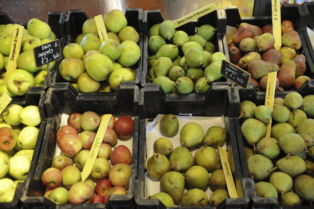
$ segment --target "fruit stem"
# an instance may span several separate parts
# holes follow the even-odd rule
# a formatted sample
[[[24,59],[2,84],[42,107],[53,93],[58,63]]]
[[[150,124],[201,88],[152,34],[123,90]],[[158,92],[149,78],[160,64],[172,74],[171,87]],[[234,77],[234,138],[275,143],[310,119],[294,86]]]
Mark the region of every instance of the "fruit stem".
[[[244,112],[242,112],[238,118],[239,119],[241,119],[244,114]]]
[[[295,116],[295,108],[293,108],[293,116]]]
[[[262,92],[261,91],[257,86],[256,89],[258,92]]]
[[[255,143],[253,143],[254,151],[256,151],[256,148]]]
[[[268,170],[268,172],[271,172],[277,169],[277,167],[273,167],[273,168]]]
[[[287,159],[289,159],[290,153],[290,151],[287,155]]]
[[[202,198],[202,199],[197,202],[200,203],[201,203],[202,200],[203,202],[204,198]]]
[[[281,194],[282,198],[284,196],[284,192],[282,190]]]
[[[305,50],[304,48],[302,52],[300,55],[304,55],[303,54]]]

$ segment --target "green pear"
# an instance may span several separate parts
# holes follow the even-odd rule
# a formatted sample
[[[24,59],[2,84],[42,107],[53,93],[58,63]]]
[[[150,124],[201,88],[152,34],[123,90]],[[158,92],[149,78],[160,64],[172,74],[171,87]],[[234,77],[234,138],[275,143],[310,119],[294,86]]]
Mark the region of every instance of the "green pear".
[[[178,89],[177,91],[182,94],[187,94],[191,93],[194,89],[194,84],[192,80],[188,77],[182,76],[177,79],[176,84]]]
[[[192,122],[190,122],[183,126],[180,132],[180,135],[181,145],[188,148],[195,148],[199,147],[202,143],[204,138],[204,132],[202,128],[199,124]]]
[[[176,83],[170,80],[168,77],[164,76],[158,76],[153,82],[153,84],[160,84],[165,93],[168,94],[176,85]]]
[[[0,45],[1,45],[0,49],[0,53],[1,53],[5,56],[9,56],[11,47],[12,39],[13,41],[13,36],[0,36]]]
[[[294,113],[295,111],[295,110],[299,108],[302,104],[303,103],[303,99],[301,95],[299,93],[295,92],[291,92],[287,94],[284,99],[284,105],[290,109],[293,109]]]
[[[272,117],[272,113],[269,107],[264,105],[260,105],[256,107],[255,112],[255,117],[259,120],[266,124],[268,124]]]
[[[172,150],[173,150],[173,146],[171,142],[166,138],[160,138],[155,141],[153,146],[154,150],[155,153],[159,153],[164,155],[166,156],[170,154],[171,154]]]
[[[189,150],[185,147],[180,146],[180,147],[175,148],[172,152],[169,159],[170,163],[171,169],[175,171],[184,172],[194,165],[194,160],[192,155]]]
[[[118,35],[120,40],[122,41],[120,42],[123,42],[127,40],[134,41],[132,42],[138,43],[139,39],[139,35],[137,31],[132,27],[131,26],[127,26],[122,29],[121,30]]]
[[[174,202],[172,198],[169,194],[162,192],[158,192],[160,193],[157,193],[153,195],[149,196],[149,199],[159,199],[167,208],[170,207],[174,207]]]
[[[154,73],[157,77],[160,76],[167,76],[169,72],[172,67],[172,62],[170,58],[166,57],[161,57],[159,58],[155,61],[153,65]]]
[[[280,152],[280,148],[276,139],[272,138],[263,138],[258,142],[256,146],[257,150],[257,153],[261,154],[267,157],[272,160],[279,156]]]
[[[205,49],[203,50],[207,51],[212,54],[213,53],[215,52],[215,47],[211,42],[207,42],[205,46]]]
[[[212,190],[214,191],[218,189],[227,189],[226,181],[225,178],[224,173],[222,169],[217,169],[219,170],[215,170],[212,174],[209,179],[209,183]]]
[[[96,50],[92,50],[88,52],[83,56],[83,61],[85,64],[86,59],[93,54],[100,54],[100,51]]]
[[[30,35],[37,37],[40,39],[44,39],[49,37],[51,32],[51,28],[50,27],[47,23],[43,22],[40,20],[36,18],[30,19],[27,25],[27,29]]]
[[[179,62],[180,67],[183,67],[181,68],[186,69],[187,67],[187,65],[185,61],[185,57],[182,57]]]
[[[271,172],[269,170],[273,168],[273,164],[271,160],[264,156],[259,154],[255,154],[257,155],[252,155],[247,161],[248,169],[250,176],[256,180],[263,180],[270,176]]]
[[[284,123],[288,121],[290,117],[290,111],[287,107],[283,106],[277,106],[279,107],[275,107],[273,110],[272,116],[275,121],[279,123]]]
[[[134,81],[135,78],[133,73],[128,70],[129,69],[123,68],[122,68],[114,70],[110,75],[109,80],[110,87],[114,90],[117,91],[119,88],[121,84],[121,82],[126,81]]]
[[[175,28],[171,21],[167,20],[165,21],[164,21],[160,24],[159,29],[159,35],[163,37],[164,39],[168,39],[169,40],[174,36],[175,32]]]
[[[301,136],[298,134],[292,133],[288,133],[279,138],[279,145],[280,147],[288,156],[291,155],[297,154],[303,151],[305,147],[305,143]]]
[[[84,51],[82,47],[78,44],[74,43],[69,43],[71,44],[66,45],[63,50],[63,54],[64,58],[74,58],[83,59],[84,53]]]
[[[156,153],[148,159],[147,162],[146,168],[148,173],[153,179],[160,180],[164,174],[170,171],[170,163],[166,156],[165,155],[158,153]]]
[[[183,31],[179,30],[180,31],[176,31],[173,37],[173,41],[172,39],[174,45],[179,46],[183,47],[182,46],[182,45],[188,42],[189,42],[189,38],[187,33]]]
[[[34,52],[31,50],[27,51],[25,51],[19,55],[19,57],[17,59],[17,66],[20,70],[21,69],[25,70],[31,73],[37,72],[40,68],[41,67],[37,68],[36,66]]]
[[[185,55],[188,50],[192,48],[195,48],[200,50],[203,51],[203,48],[199,43],[195,42],[188,42],[182,45],[182,51],[184,55]]]
[[[240,102],[240,117],[244,118],[242,119],[254,118],[255,114],[256,105],[252,102],[248,100],[247,100]]]
[[[307,148],[308,147],[312,147],[314,144],[314,129],[313,131],[314,120],[312,119],[307,119],[300,122],[300,123],[298,127],[298,132],[305,142],[306,146],[306,150]]]
[[[256,192],[258,197],[263,198],[278,198],[278,193],[274,186],[270,183],[261,181],[257,183],[255,183]]]
[[[85,35],[81,34],[77,36],[75,40],[76,45],[77,44],[80,44],[84,36]]]
[[[179,53],[178,48],[177,46],[170,44],[165,44],[161,46],[158,51],[156,55],[156,58],[165,57],[167,57],[171,59],[171,60],[175,60],[177,57]]]
[[[213,62],[209,65],[206,67],[205,72],[205,77],[207,78],[207,82],[210,83],[215,81],[221,78],[223,76],[220,74],[222,63],[217,61],[218,62]]]
[[[203,190],[206,190],[209,182],[209,175],[208,171],[204,168],[200,166],[194,166],[190,168],[189,168],[184,175],[187,186],[192,189],[195,188]]]
[[[112,32],[117,33],[128,24],[127,20],[125,16],[122,11],[118,10],[119,9],[115,9],[107,13],[103,16],[104,23],[106,28],[108,32]]]
[[[285,193],[281,199],[281,205],[284,206],[297,206],[301,204],[301,200],[300,200],[299,196],[291,191],[292,192],[289,192]]]
[[[190,36],[189,35],[189,39],[190,43],[192,41],[199,43],[204,49],[205,47],[207,42],[206,41],[201,35],[196,35],[198,34]]]
[[[207,82],[207,81],[206,77],[202,77],[200,78],[195,82],[195,86],[194,87],[196,92],[199,93],[206,93],[210,86]]]
[[[204,58],[204,62],[203,63],[202,68],[205,68],[211,63],[212,55],[211,53],[207,51],[203,51]]]
[[[201,26],[197,32],[197,34],[202,36],[206,41],[212,41],[214,37],[215,31],[218,29],[216,29],[212,26],[208,24],[205,24]]]
[[[303,152],[299,153],[291,156],[298,156],[302,159],[305,160],[307,158],[308,154],[307,152]]]
[[[24,52],[29,50],[33,50],[33,48],[37,47],[43,44],[41,40],[37,37],[33,36],[28,36],[25,38],[23,38],[22,45],[22,51]]]
[[[254,155],[254,153],[253,149],[250,148],[245,146],[244,148],[246,159],[247,160],[248,160],[250,156]]]
[[[108,35],[108,39],[112,39],[119,43],[120,45],[121,43],[121,41],[116,33],[112,32],[108,32],[107,35]]]
[[[0,71],[4,69],[5,65],[4,56],[3,57],[2,53],[0,53]]]
[[[178,131],[179,127],[179,122],[176,116],[172,114],[168,114],[164,116],[163,116],[159,124],[160,132],[164,135],[168,137],[170,137],[176,135]]]
[[[276,166],[280,169],[279,170],[288,174],[293,178],[303,173],[306,169],[306,164],[302,158],[298,156],[290,156],[289,158],[285,158],[287,157],[282,158],[276,162]],[[294,166],[291,166],[292,165]]]
[[[189,66],[194,67],[199,67],[203,65],[204,60],[204,56],[203,51],[196,48],[190,48],[185,54],[185,61]]]
[[[83,39],[81,40],[80,45],[83,49],[85,54],[86,53],[88,53],[86,52],[93,50],[98,50],[101,44],[100,40],[98,36],[92,33],[87,33],[89,34],[84,35]]]
[[[149,38],[156,35],[159,35],[159,29],[160,23],[153,25],[149,30]]]
[[[300,175],[294,179],[294,185],[293,183],[295,193],[301,198],[307,201],[314,201],[314,194],[313,190],[314,186],[314,178],[310,176],[306,175]]]
[[[75,166],[81,171],[83,171],[83,169],[88,158],[89,152],[89,150],[82,150],[75,156],[74,160]]]
[[[177,59],[174,59],[172,63],[172,67],[176,66],[180,67],[180,61],[182,57],[179,55],[175,58]]]
[[[11,158],[10,159],[10,165],[9,172],[10,176],[11,176],[18,180],[23,180],[28,177],[29,170],[30,168],[31,162],[27,156],[23,155],[18,155],[20,156],[15,156]]]
[[[177,66],[173,66],[172,64],[172,68],[169,71],[169,77],[172,81],[176,81],[179,77],[185,76],[185,70],[181,68],[183,67]]]
[[[208,146],[214,146],[212,147],[222,146],[225,142],[227,138],[227,135],[225,131],[222,127],[216,126],[211,126],[206,132],[204,140],[204,144]]]
[[[307,119],[307,115],[302,110],[298,109],[295,111],[295,115],[294,116],[292,111],[291,110],[288,122],[290,124],[295,128],[297,128],[301,122]]]
[[[182,198],[181,202],[181,206],[184,207],[189,206],[193,206],[197,207],[199,206],[203,207],[204,206],[208,206],[209,204],[208,198],[205,192],[199,189],[195,188],[196,189],[192,189],[185,192]]]
[[[62,187],[59,187],[55,189],[50,193],[49,197],[49,201],[50,200],[56,204],[64,204],[68,203],[68,192],[69,194],[68,190]]]
[[[85,71],[85,66],[83,61],[77,58],[66,58],[62,60],[59,66],[59,72],[63,79],[64,79],[67,81],[76,82],[82,73],[83,74]]]
[[[284,99],[280,98],[274,98],[274,103],[273,108],[277,107],[278,106],[283,106]]]
[[[253,118],[248,118],[250,119],[245,120],[242,125],[241,128],[242,133],[249,144],[255,146],[255,144],[259,142],[259,140],[265,137],[266,133],[266,126],[260,121]],[[256,150],[255,147],[254,150]]]
[[[195,157],[195,164],[203,167],[208,171],[210,172],[221,168],[220,158],[216,150],[213,148],[209,146],[205,146],[207,147],[201,147],[200,150],[199,148],[195,154],[194,159]]]
[[[217,206],[226,199],[229,198],[228,191],[225,189],[218,189],[214,191],[210,197],[209,201],[209,205],[211,206],[215,206],[215,207]]]
[[[88,19],[83,23],[82,30],[83,35],[85,35],[89,33],[92,33],[96,35],[97,36],[98,36],[98,32],[95,20],[93,19]]]
[[[107,39],[109,40],[106,40],[100,45],[99,50],[101,54],[105,55],[111,59],[112,60],[118,59],[121,55],[121,47],[119,43],[112,39]]]
[[[103,81],[107,79],[109,75],[113,70],[113,64],[111,60],[106,56],[105,55],[96,53],[91,55],[85,60],[85,64],[86,70],[90,77],[96,81]]]
[[[161,192],[164,192],[169,194],[175,202],[181,202],[182,197],[184,192],[185,181],[184,176],[180,173],[176,171],[172,171],[163,175],[160,181],[160,186]]]
[[[212,54],[211,63],[216,62],[220,62],[220,63],[224,60],[226,60],[226,56],[222,53],[220,52],[216,52]]]
[[[166,44],[165,40],[160,36],[158,35],[154,36],[153,36],[149,38],[148,46],[150,51],[152,54],[156,54],[162,46]]]
[[[0,178],[2,178],[8,173],[10,165],[10,160],[9,155],[1,151],[0,152],[0,163],[1,169],[0,174]]]
[[[126,40],[128,41],[124,41],[121,45],[121,55],[118,59],[117,61],[123,66],[125,67],[129,67],[135,64],[139,59],[141,55],[141,51],[138,45],[132,41]]]
[[[271,130],[271,137],[277,139],[279,141],[280,138],[284,135],[288,133],[295,133],[295,128],[294,130],[293,126],[288,123],[279,123],[275,125],[274,125]]]
[[[282,196],[287,192],[291,190],[293,185],[293,181],[291,177],[287,174],[283,172],[274,172],[270,177],[269,181]]]

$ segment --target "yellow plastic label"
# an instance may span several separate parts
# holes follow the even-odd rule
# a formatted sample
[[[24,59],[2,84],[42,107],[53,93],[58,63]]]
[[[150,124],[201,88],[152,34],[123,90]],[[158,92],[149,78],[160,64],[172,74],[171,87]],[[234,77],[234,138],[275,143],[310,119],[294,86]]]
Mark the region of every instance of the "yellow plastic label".
[[[230,198],[238,198],[238,196],[237,192],[233,178],[232,173],[228,160],[227,155],[228,157],[226,150],[225,150],[220,147],[218,147],[218,149],[222,166],[223,168],[224,174],[226,181],[229,194]]]
[[[272,21],[273,35],[275,39],[275,46],[274,44],[275,49],[279,51],[281,47],[282,43],[281,42],[281,15],[280,4],[280,0],[272,0]]]
[[[276,83],[277,72],[270,72],[272,73],[268,73],[267,87],[266,91],[265,106],[269,107],[271,110],[272,112],[273,110],[274,99],[275,91],[275,81]],[[270,138],[271,130],[272,120],[271,118],[268,124],[267,123],[267,128],[266,137]]]
[[[16,61],[17,63],[17,59],[20,53],[21,46],[24,29],[24,27],[20,25],[16,24],[15,24],[13,36],[11,46],[9,57],[8,66],[7,70],[6,77],[14,70],[16,70],[17,66]]]
[[[91,149],[89,153],[88,158],[85,164],[84,168],[82,172],[82,180],[83,182],[87,179],[91,172],[93,168],[94,164],[99,152],[102,142],[111,119],[112,115],[104,115],[102,118],[99,128],[96,135]]]
[[[0,98],[0,115],[3,111],[9,104],[12,100],[11,96],[10,98],[5,92]]]
[[[191,21],[199,18],[203,16],[216,10],[217,10],[216,5],[213,3],[198,10],[183,17],[172,22],[175,28],[176,28],[185,24]]]
[[[101,41],[102,42],[108,39],[108,37],[104,23],[102,15],[99,15],[94,17],[98,31],[99,36]]]

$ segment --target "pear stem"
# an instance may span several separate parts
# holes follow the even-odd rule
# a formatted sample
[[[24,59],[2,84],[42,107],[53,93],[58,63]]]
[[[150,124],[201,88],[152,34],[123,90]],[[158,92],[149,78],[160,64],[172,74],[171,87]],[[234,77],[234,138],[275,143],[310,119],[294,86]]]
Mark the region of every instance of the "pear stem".
[[[269,170],[267,171],[270,172],[271,172],[277,169],[277,167],[275,167]]]
[[[253,143],[254,151],[256,151],[256,148],[255,143]]]
[[[304,48],[301,54],[302,56],[303,54],[305,51],[305,50]]]
[[[282,198],[284,196],[284,192],[282,190],[281,194]]]
[[[295,107],[293,110],[293,116],[295,116]]]
[[[290,151],[287,155],[287,159],[289,159],[290,153]]]
[[[147,76],[146,77],[146,78],[152,81],[154,81],[154,79],[152,79]]]
[[[256,90],[259,92],[261,92],[261,91],[257,86]]]
[[[241,119],[244,114],[244,112],[242,112],[238,118],[239,119]]]
[[[197,202],[200,203],[201,203],[202,200],[203,202],[204,198],[202,198],[202,199]]]

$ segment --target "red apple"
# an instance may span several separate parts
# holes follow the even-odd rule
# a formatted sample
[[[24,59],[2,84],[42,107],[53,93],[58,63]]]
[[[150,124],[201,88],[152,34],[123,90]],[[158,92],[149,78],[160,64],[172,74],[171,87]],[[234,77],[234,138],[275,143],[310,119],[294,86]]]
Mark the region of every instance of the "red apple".
[[[94,139],[96,135],[94,132],[88,131],[84,131],[80,133],[80,136],[82,140],[83,144],[83,149],[88,150],[90,150],[92,146]]]
[[[110,184],[109,180],[105,179],[101,179],[103,180],[98,181],[96,185],[96,188],[95,189],[97,194],[103,196],[112,188],[111,182]]]
[[[103,203],[104,202],[104,198],[100,195],[95,195],[93,201],[93,203]]]
[[[109,173],[109,179],[112,185],[115,186],[121,186],[127,189],[129,185],[129,179],[131,175],[132,171],[132,169],[130,165],[121,163],[122,164],[117,164],[112,167]]]
[[[48,199],[49,199],[49,196],[53,190],[49,190],[45,192],[44,197]]]
[[[17,139],[17,135],[13,130],[13,129],[7,127],[3,127],[1,128],[0,129],[0,151],[7,151],[11,150],[15,147]]]
[[[50,189],[54,189],[60,186],[62,182],[63,178],[61,171],[56,168],[49,168],[43,173],[42,177],[42,181],[45,186]]]
[[[80,121],[82,129],[86,131],[93,131],[97,129],[100,123],[100,118],[97,113],[90,111],[86,111],[88,112],[84,112],[82,116]]]
[[[70,126],[66,125],[61,127],[60,127],[58,131],[57,130],[57,135],[56,137],[58,145],[59,143],[59,142],[64,135],[67,134],[72,134],[76,135],[78,134],[77,130]]]
[[[110,159],[113,164],[125,163],[126,164],[131,164],[132,160],[132,156],[130,151],[127,146],[122,145],[120,145],[114,149],[110,155]]]
[[[109,196],[112,195],[123,195],[127,194],[127,190],[124,188],[120,186],[116,186],[114,187],[110,190],[110,191],[105,194],[104,198],[104,202],[107,203],[109,202]]]
[[[113,146],[117,143],[118,137],[116,133],[112,128],[108,128],[105,134],[103,142],[110,144],[112,146]]]
[[[73,113],[69,116],[68,121],[68,125],[74,128],[79,132],[83,131],[82,130],[80,122],[82,114],[78,113]]]
[[[114,124],[114,129],[117,134],[120,138],[126,138],[130,137],[133,133],[134,125],[134,121],[130,118],[125,116],[121,116]]]
[[[93,201],[94,197],[94,192],[92,188],[87,184],[83,182],[80,182],[76,183],[70,188],[69,193],[69,201],[71,204],[75,204],[90,203]]]
[[[69,157],[74,157],[82,148],[82,141],[80,137],[81,136],[70,134],[66,134],[60,139],[59,144],[61,150],[64,154],[65,155]]]
[[[65,167],[73,165],[73,160],[70,158],[64,155],[60,155],[55,158],[54,158],[52,163],[52,167],[59,169],[61,172]]]
[[[102,145],[101,146],[97,157],[100,158],[104,158],[108,160],[112,151],[112,147],[108,144],[106,143],[102,143]]]
[[[114,126],[115,121],[115,117],[112,115],[108,128],[113,128]],[[108,115],[110,114],[105,114],[101,116],[100,119],[101,121],[104,115]]]

